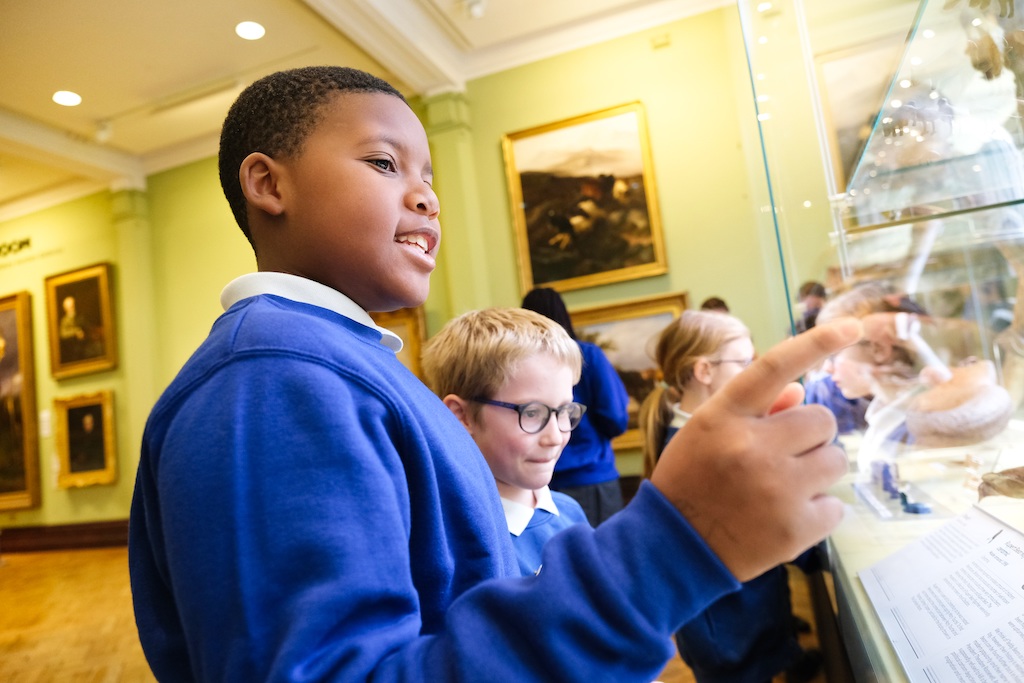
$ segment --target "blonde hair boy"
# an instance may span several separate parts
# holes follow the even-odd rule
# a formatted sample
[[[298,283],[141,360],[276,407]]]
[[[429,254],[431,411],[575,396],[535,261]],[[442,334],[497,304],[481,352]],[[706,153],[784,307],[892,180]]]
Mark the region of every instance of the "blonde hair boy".
[[[463,314],[448,323],[426,346],[423,361],[428,383],[469,432],[480,449],[495,478],[509,530],[523,575],[539,573],[543,546],[556,533],[575,524],[588,521],[577,501],[564,494],[551,491],[548,486],[557,460],[587,407],[573,401],[573,385],[580,380],[582,357],[578,345],[560,325],[542,315],[525,309],[492,308]]]

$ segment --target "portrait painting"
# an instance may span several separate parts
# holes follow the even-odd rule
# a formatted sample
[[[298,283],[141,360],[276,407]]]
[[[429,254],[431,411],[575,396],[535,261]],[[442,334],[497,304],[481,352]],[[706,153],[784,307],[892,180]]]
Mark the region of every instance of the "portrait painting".
[[[48,325],[52,374],[57,379],[113,369],[117,364],[116,338],[110,280],[110,264],[103,263],[46,278]]]
[[[26,291],[0,298],[0,511],[10,511],[37,507],[40,502],[35,387],[30,294]]]
[[[114,425],[113,392],[108,390],[54,400],[57,429],[57,449],[60,462],[58,484],[62,489],[113,483],[116,479],[116,433]]]
[[[617,304],[570,311],[570,316],[578,338],[595,344],[601,348],[621,378],[629,396],[628,410],[629,420],[627,431],[612,441],[615,450],[641,447],[641,437],[638,426],[639,407],[660,379],[660,373],[653,356],[653,347],[662,330],[681,315],[688,305],[688,294],[683,293],[651,297]]]
[[[425,316],[423,306],[412,308],[406,308],[391,312],[374,312],[370,314],[376,324],[393,332],[403,341],[403,348],[397,354],[399,360],[418,377],[422,379],[421,362],[422,347],[425,337]]]
[[[515,234],[521,292],[525,293],[538,285],[563,291],[663,274],[667,268],[644,109],[641,103],[632,103],[502,136],[502,141]]]

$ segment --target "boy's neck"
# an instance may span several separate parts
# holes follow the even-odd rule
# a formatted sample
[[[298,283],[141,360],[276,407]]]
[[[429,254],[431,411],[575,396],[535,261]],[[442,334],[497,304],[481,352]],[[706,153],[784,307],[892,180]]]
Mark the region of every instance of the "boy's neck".
[[[526,506],[532,508],[536,508],[537,502],[535,491],[512,486],[499,481],[497,484],[500,497]]]

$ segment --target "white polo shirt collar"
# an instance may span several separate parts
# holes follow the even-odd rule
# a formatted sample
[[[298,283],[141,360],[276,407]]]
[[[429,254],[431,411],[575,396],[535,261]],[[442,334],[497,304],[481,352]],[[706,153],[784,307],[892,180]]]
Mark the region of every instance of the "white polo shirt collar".
[[[537,509],[544,510],[554,515],[559,515],[558,509],[554,501],[548,486],[534,491],[538,503],[534,508],[502,497],[501,501],[505,515],[508,528],[510,533],[518,537],[527,527]]]
[[[228,283],[222,291],[220,301],[225,311],[239,301],[262,294],[274,295],[294,301],[316,306],[330,310],[381,333],[381,343],[396,353],[402,350],[403,340],[390,330],[376,325],[368,313],[352,300],[338,291],[312,280],[291,274],[276,272],[256,272],[243,275]]]

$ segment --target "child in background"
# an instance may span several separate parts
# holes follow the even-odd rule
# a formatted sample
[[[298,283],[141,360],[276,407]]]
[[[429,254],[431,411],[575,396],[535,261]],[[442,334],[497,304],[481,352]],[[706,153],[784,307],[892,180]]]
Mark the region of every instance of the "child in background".
[[[471,434],[494,475],[521,571],[525,576],[540,573],[542,548],[553,535],[574,524],[588,522],[584,511],[573,498],[548,488],[556,463],[573,430],[578,427],[587,407],[573,401],[573,386],[580,377],[582,358],[578,347],[561,326],[542,315],[528,310],[494,308],[469,312],[451,321],[427,343],[422,357],[427,383]]]
[[[274,73],[247,86],[230,109],[221,132],[220,181],[238,225],[254,247],[258,271],[233,280],[220,296],[226,311],[154,406],[144,432],[129,526],[129,569],[139,640],[158,681],[224,681],[651,681],[671,658],[670,634],[725,594],[825,537],[842,519],[843,504],[825,491],[846,472],[845,455],[831,443],[836,423],[826,409],[801,405],[802,389],[793,381],[823,358],[856,341],[863,331],[856,320],[821,326],[781,344],[709,400],[664,450],[657,469],[625,508],[596,529],[577,523],[546,543],[544,571],[522,578],[491,471],[471,437],[446,406],[397,359],[402,340],[374,324],[368,313],[417,306],[425,302],[441,236],[427,133],[401,94],[380,78],[344,67],[309,67]]]
[[[827,298],[827,291],[822,283],[815,281],[805,281],[798,290],[797,301],[799,308],[799,317],[795,323],[796,333],[803,333],[815,325],[817,317]]]
[[[796,636],[786,567],[780,565],[745,583],[739,591],[723,597],[694,619],[683,625],[676,635],[680,655],[692,670],[698,683],[766,683],[785,669],[788,683],[800,683],[810,680],[822,665],[820,651],[802,651]],[[666,444],[710,398],[754,361],[755,353],[748,328],[737,318],[720,312],[685,311],[678,320],[666,327],[659,337],[655,349],[655,358],[664,380],[645,400],[640,410],[640,427],[643,437],[645,473],[649,475]],[[705,485],[714,488],[720,483],[706,480]]]
[[[582,374],[573,389],[574,400],[587,406],[587,411],[556,466],[551,485],[553,489],[570,495],[582,506],[591,525],[595,527],[623,507],[623,500],[620,479],[611,440],[626,431],[629,421],[629,396],[617,371],[598,345],[578,339],[569,314],[561,295],[553,289],[540,287],[532,290],[523,298],[522,307],[539,313],[561,325],[578,346],[583,358]]]

